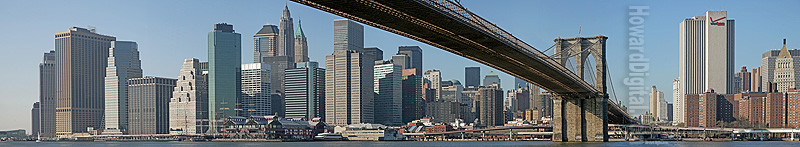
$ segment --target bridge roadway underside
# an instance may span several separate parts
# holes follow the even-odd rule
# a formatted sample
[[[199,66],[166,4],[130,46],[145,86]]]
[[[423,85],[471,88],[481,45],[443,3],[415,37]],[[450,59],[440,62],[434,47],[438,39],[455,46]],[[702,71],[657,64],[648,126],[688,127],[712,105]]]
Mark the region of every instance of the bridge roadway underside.
[[[299,3],[313,7],[356,21],[420,41],[453,53],[487,65],[517,77],[536,84],[552,93],[590,95],[597,94],[598,91],[580,79],[570,77],[568,71],[562,71],[558,69],[567,69],[548,64],[546,60],[552,60],[534,56],[531,52],[539,52],[534,50],[527,52],[516,49],[496,38],[466,24],[456,18],[452,18],[413,0],[389,0],[383,1],[361,0],[292,0]]]
[[[607,123],[598,123],[607,119],[596,119],[596,114],[601,113],[615,112],[604,109],[594,110],[586,110],[601,108],[608,99],[601,91],[593,87],[562,66],[542,53],[530,47],[530,49],[520,48],[519,44],[505,39],[467,21],[470,20],[457,18],[455,14],[444,11],[442,6],[435,6],[421,0],[291,0],[298,3],[312,7],[368,25],[422,42],[484,64],[539,86],[548,91],[564,97],[566,102],[575,102],[565,107],[570,117],[578,115],[590,117],[573,117],[566,120],[569,137],[562,141],[602,141],[608,137],[602,137],[598,140],[592,134],[603,134],[591,130],[587,133],[585,128],[606,128]],[[626,116],[612,114],[606,116],[619,118],[610,118],[606,120],[625,120]],[[584,126],[573,127],[571,123],[576,121],[583,122],[576,124]],[[575,138],[576,131],[584,136]],[[589,108],[571,106],[592,106]],[[604,107],[614,109],[619,109],[619,107]],[[558,123],[565,121],[554,121]],[[604,132],[608,130],[600,129]]]

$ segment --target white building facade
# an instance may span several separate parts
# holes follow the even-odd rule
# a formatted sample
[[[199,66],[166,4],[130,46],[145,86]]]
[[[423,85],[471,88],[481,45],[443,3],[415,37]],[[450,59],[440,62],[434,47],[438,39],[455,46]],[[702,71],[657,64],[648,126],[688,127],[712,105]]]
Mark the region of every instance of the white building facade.
[[[200,134],[208,129],[208,93],[207,86],[200,62],[198,59],[192,58],[194,59],[185,59],[175,86],[169,104],[169,128],[170,134],[177,135],[189,135]]]
[[[115,134],[119,135],[123,134],[127,134],[128,124],[128,87],[127,80],[133,78],[141,78],[142,76],[141,62],[139,59],[138,45],[134,42],[128,41],[112,41],[107,62],[105,81],[105,112],[104,116],[105,126],[105,130],[102,134]]]
[[[679,91],[680,95],[691,94],[699,94],[708,89],[713,89],[718,93],[726,94],[734,92],[734,74],[735,70],[734,63],[734,20],[727,19],[727,11],[707,11],[705,16],[696,16],[692,18],[686,19],[680,23],[680,84]]]
[[[673,124],[683,123],[684,121],[684,106],[685,108],[684,99],[684,95],[680,94],[680,82],[679,78],[677,78],[673,80]]]
[[[239,108],[240,109],[239,116],[258,116],[273,115],[269,114],[272,108],[271,101],[271,95],[270,70],[271,68],[269,64],[259,63],[253,63],[249,64],[241,64],[241,98]]]

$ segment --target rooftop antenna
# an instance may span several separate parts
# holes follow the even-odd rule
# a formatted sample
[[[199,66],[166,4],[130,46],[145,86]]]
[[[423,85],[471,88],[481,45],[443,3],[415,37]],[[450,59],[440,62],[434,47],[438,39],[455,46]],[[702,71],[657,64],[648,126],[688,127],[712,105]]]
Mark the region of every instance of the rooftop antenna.
[[[582,36],[581,35],[581,29],[582,31],[581,27],[583,26],[579,25],[579,32],[578,37]]]

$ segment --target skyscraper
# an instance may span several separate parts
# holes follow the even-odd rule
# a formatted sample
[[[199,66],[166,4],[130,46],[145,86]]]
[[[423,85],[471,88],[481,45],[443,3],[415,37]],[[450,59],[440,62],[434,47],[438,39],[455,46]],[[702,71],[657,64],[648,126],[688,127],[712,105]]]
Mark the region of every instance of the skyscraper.
[[[402,102],[403,111],[402,116],[403,114],[402,122],[409,122],[423,117],[425,113],[424,107],[425,109],[424,101],[422,97],[422,89],[421,85],[422,81],[422,77],[419,75],[417,75],[417,71],[416,67],[411,69],[404,69],[402,72],[402,91],[403,104]]]
[[[288,5],[286,5],[284,10],[280,19],[280,23],[278,37],[278,49],[275,56],[287,56],[289,62],[294,62],[295,52],[295,46],[294,48],[295,41],[294,36],[295,38],[293,27],[293,20],[291,17],[290,11],[288,9]]]
[[[442,87],[441,88],[440,100],[444,101],[455,102],[461,102],[462,98],[462,95],[463,87],[460,82],[461,81],[455,80],[450,80],[449,83],[453,83],[448,86],[444,86]]]
[[[705,16],[696,16],[692,18],[683,20],[680,24],[680,70],[681,94],[701,94],[708,89],[715,89],[717,93],[725,94],[734,92],[734,20],[727,20],[727,11],[707,11]]]
[[[271,79],[270,83],[279,83],[277,84],[271,84],[271,96],[270,96],[272,105],[270,114],[276,114],[279,116],[284,117],[285,112],[284,108],[285,80],[286,80],[285,75],[285,70],[294,67],[294,63],[289,60],[289,57],[285,56],[269,56],[267,57],[263,57],[262,63],[270,65],[270,75]]]
[[[55,71],[56,111],[56,133],[59,135],[66,135],[74,133],[86,133],[88,127],[98,128],[102,128],[104,108],[104,82],[106,62],[108,55],[108,50],[111,46],[111,42],[117,40],[112,36],[108,36],[95,33],[94,29],[91,30],[78,27],[73,27],[68,30],[55,33]]]
[[[778,92],[787,92],[796,88],[800,88],[800,75],[797,74],[800,73],[800,64],[797,63],[800,62],[800,56],[795,56],[790,53],[786,46],[786,41],[784,38],[783,42],[783,46],[778,55],[774,60],[774,64],[767,65],[770,67],[769,73],[771,73],[769,79],[771,83],[776,83]]]
[[[492,71],[489,72],[484,78],[483,84],[485,84],[482,86],[489,86],[497,83],[498,87],[501,86],[501,82],[499,76],[495,73]]]
[[[40,118],[41,120],[40,113],[41,113],[40,108],[40,102],[35,102],[31,110],[31,128],[32,126],[31,132],[33,136],[38,136],[38,135],[41,131],[40,126],[41,128],[41,123]]]
[[[208,117],[209,116],[208,112],[209,110],[206,79],[201,68],[201,62],[197,59],[193,58],[191,59],[185,59],[176,82],[176,86],[173,88],[172,97],[169,104],[169,116],[170,134],[176,135],[183,134],[187,135],[200,134],[207,130],[209,122]]]
[[[107,62],[105,81],[105,129],[102,134],[115,134],[120,135],[124,133],[127,134],[128,118],[128,102],[127,79],[142,77],[141,61],[139,59],[138,45],[134,42],[130,41],[112,41]]]
[[[262,59],[265,57],[276,56],[277,51],[278,47],[277,43],[278,33],[279,31],[277,26],[273,25],[265,25],[253,36],[254,42],[254,63],[262,63]]]
[[[467,87],[472,86],[477,87],[481,85],[480,82],[481,81],[480,74],[480,67],[465,67],[465,85],[463,86]]]
[[[374,119],[374,83],[373,74],[374,59],[370,56],[364,55],[363,42],[363,26],[360,25],[350,20],[334,20],[334,52],[330,55],[326,56],[326,77],[325,102],[326,108],[325,113],[326,121],[333,125],[347,125],[355,123],[372,123]]]
[[[169,105],[171,94],[176,86],[176,79],[156,77],[145,77],[143,78],[134,78],[128,79],[128,93],[129,103],[128,110],[129,114],[128,121],[129,123],[128,134],[169,134]]]
[[[740,89],[736,89],[737,91],[742,92],[749,92],[753,91],[751,90],[752,76],[751,78],[752,73],[750,72],[748,72],[748,70],[746,66],[742,66],[741,71],[736,73],[735,76],[735,77],[739,77],[741,80],[741,85],[739,85]]]
[[[658,94],[658,115],[659,116],[658,119],[660,121],[667,121],[669,117],[668,114],[668,104],[665,99],[664,94],[663,92],[659,91]]]
[[[514,91],[515,98],[517,99],[516,106],[516,110],[523,111],[523,112],[532,108],[531,106],[533,102],[530,97],[531,96],[530,91],[527,86],[529,84],[525,83],[524,85],[526,85],[523,87],[515,88]]]
[[[238,102],[239,104],[239,111],[237,116],[257,116],[272,115],[271,110],[271,100],[270,65],[262,63],[241,64],[241,96]]]
[[[657,88],[654,86],[652,86],[651,93],[648,95],[650,96],[649,103],[650,112],[653,114],[653,118],[658,121],[659,119],[660,121],[663,116],[660,114],[662,114],[660,102],[663,101],[660,99],[663,99],[663,92],[657,91]],[[667,106],[662,106],[665,107]],[[665,110],[664,113],[666,112]]]
[[[667,121],[673,121],[673,108],[674,104],[670,103],[668,103],[667,106],[667,117],[668,117]]]
[[[347,125],[355,123],[372,123],[374,118],[373,101],[374,103],[374,94],[373,79],[372,67],[373,61],[370,57],[354,50],[345,50],[343,51],[336,51],[331,55],[326,56],[326,91],[325,101],[326,107],[326,120],[333,125]]]
[[[337,20],[334,20],[334,52],[339,51],[345,51],[350,50],[358,52],[363,54],[364,50],[363,48],[364,40],[363,41],[364,35],[363,26],[353,21],[345,19],[341,19]]]
[[[685,106],[685,102],[684,95],[680,93],[680,88],[681,84],[680,82],[680,78],[677,78],[673,80],[673,116],[673,123],[675,124],[684,123]]]
[[[396,64],[401,66],[399,67],[404,70],[410,68],[405,68],[411,66],[411,57],[410,57],[407,55],[392,55],[392,59],[389,60],[392,60],[392,64]]]
[[[397,55],[407,55],[410,59],[409,66],[403,67],[406,69],[416,68],[418,73],[415,74],[420,75],[422,75],[423,64],[422,59],[422,51],[420,47],[418,46],[400,46],[399,48],[398,46],[398,51]]]
[[[785,66],[778,66],[777,62],[780,55],[784,52],[782,47],[781,49],[773,49],[762,54],[762,65],[758,69],[759,74],[761,78],[759,83],[761,88],[761,92],[773,92],[768,90],[771,88],[781,90],[779,87],[786,87],[785,84],[788,84],[788,82],[783,83],[784,86],[780,86],[774,87],[780,82],[784,82],[776,79],[776,75],[780,74],[776,70],[781,67],[786,67],[781,70],[787,71],[791,68],[796,69],[800,69],[800,65],[792,64],[791,63],[791,67]],[[800,50],[796,49],[790,49],[786,48],[786,51],[790,57],[786,57],[781,58],[782,64],[787,64],[790,60],[795,61],[800,60]],[[781,80],[789,80],[795,77],[785,77]],[[754,68],[754,75],[756,71]],[[785,90],[780,92],[786,92]]]
[[[470,122],[474,122],[474,120],[479,116],[478,112],[479,112],[478,106],[479,108],[478,100],[480,100],[478,95],[480,86],[477,87],[473,86],[468,86],[470,87],[465,87],[462,91],[462,97],[461,104],[466,106],[463,106],[470,110],[464,110],[462,111],[468,112],[470,112],[465,115],[461,115],[463,116],[465,121]]]
[[[295,33],[294,44],[295,42],[294,49],[294,62],[297,63],[305,62],[309,62],[308,51],[307,39],[302,29],[300,20],[299,22],[298,20],[298,25],[297,29]]]
[[[208,133],[217,133],[217,127],[221,127],[221,119],[230,116],[236,116],[236,103],[240,97],[241,81],[241,34],[234,32],[233,25],[222,23],[214,25],[214,31],[208,33],[208,54],[209,78],[208,82],[209,86],[209,117],[210,121]]]
[[[304,118],[309,121],[313,118],[325,118],[325,69],[319,68],[317,62],[302,62],[296,64],[294,68],[286,69],[285,76],[286,74],[285,87],[285,114],[286,118]]]
[[[383,59],[383,51],[380,49],[376,47],[367,47],[369,48],[364,48],[364,53],[366,56],[370,56],[376,61],[384,60]]]
[[[507,90],[505,96],[506,96],[503,101],[503,109],[504,111],[508,111],[513,113],[517,108],[518,105],[517,104],[516,92],[513,90]]]
[[[56,95],[55,66],[56,59],[55,54],[56,54],[54,50],[44,53],[42,62],[39,66],[40,74],[40,100],[39,98],[40,104],[40,132],[42,136],[49,137],[54,137],[56,132],[56,103],[55,99]]]
[[[374,103],[375,117],[375,122],[389,126],[399,126],[403,125],[402,118],[402,101],[402,69],[401,65],[392,64],[391,60],[386,61],[375,61],[381,63],[374,66],[374,85],[375,99]]]
[[[754,92],[762,92],[762,78],[763,80],[762,71],[762,65],[752,69],[751,76],[751,88],[750,90]]]
[[[479,119],[478,126],[502,126],[505,122],[504,123],[503,104],[503,90],[497,85],[491,85],[484,87],[480,87],[478,91],[479,111]]]
[[[539,119],[538,117],[544,116],[545,112],[548,112],[546,111],[542,110],[546,108],[549,109],[548,103],[552,103],[552,101],[548,101],[544,100],[542,95],[541,90],[539,87],[532,83],[528,83],[528,92],[530,101],[530,105],[529,108],[534,110],[538,110],[540,116],[539,116],[535,119]]]
[[[434,70],[429,70],[425,72],[423,81],[423,85],[428,84],[430,89],[434,91],[434,94],[431,95],[434,97],[426,97],[427,100],[430,101],[438,100],[441,96],[441,74],[439,70],[433,69]],[[430,94],[425,94],[426,96]]]

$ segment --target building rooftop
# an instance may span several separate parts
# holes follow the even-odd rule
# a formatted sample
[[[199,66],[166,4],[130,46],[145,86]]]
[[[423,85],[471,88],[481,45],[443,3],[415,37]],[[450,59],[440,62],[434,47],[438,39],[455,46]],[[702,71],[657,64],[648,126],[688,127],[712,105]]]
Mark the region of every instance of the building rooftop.
[[[263,25],[263,27],[255,34],[258,35],[263,35],[278,34],[278,27],[274,25]]]

